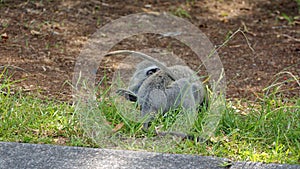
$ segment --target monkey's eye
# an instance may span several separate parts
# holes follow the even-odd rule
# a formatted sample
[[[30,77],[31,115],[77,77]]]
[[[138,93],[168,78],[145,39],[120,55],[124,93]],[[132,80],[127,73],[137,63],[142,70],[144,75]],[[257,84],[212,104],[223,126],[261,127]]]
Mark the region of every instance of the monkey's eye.
[[[156,69],[152,69],[146,72],[146,75],[149,76],[153,74],[159,70],[159,68],[154,68]]]

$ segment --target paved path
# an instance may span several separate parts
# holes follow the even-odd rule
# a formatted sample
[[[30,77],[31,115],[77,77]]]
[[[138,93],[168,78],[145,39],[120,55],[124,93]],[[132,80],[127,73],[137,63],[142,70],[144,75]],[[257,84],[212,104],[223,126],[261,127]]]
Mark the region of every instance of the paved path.
[[[300,165],[286,165],[268,164],[244,162],[234,162],[229,166],[224,164],[228,164],[229,160],[222,158],[209,157],[188,155],[168,154],[144,152],[116,150],[73,147],[59,146],[50,145],[30,144],[18,143],[0,142],[0,169],[20,169],[27,168],[34,169],[38,168],[45,169],[51,168],[56,169],[68,169],[72,168],[85,169],[96,169],[94,168],[107,169],[161,169],[165,168],[168,169],[195,169],[193,168],[202,169],[300,169]]]

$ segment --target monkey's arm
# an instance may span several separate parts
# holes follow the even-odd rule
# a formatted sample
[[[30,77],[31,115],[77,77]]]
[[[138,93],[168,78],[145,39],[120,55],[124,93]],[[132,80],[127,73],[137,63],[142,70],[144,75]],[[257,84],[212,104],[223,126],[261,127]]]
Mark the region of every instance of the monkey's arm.
[[[138,102],[141,106],[141,113],[142,117],[147,117],[146,121],[144,121],[143,129],[146,130],[147,130],[148,126],[148,123],[160,112],[165,110],[167,105],[167,98],[164,92],[164,91],[157,89],[153,89],[148,91],[147,92],[147,93],[138,98]]]

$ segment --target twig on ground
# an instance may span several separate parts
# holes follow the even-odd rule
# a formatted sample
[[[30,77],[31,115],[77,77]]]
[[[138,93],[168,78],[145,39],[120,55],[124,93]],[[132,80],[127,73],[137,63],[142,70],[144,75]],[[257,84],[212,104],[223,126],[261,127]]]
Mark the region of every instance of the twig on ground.
[[[242,34],[245,38],[248,46],[253,53],[255,53],[255,51],[252,47],[247,37],[244,32],[245,31],[240,30],[242,29],[240,28],[237,30],[228,37],[222,44],[211,52],[210,56],[213,56],[218,50],[226,45],[237,33],[242,33]]]
[[[29,73],[29,72],[22,68],[17,66],[11,65],[2,65],[4,66],[0,66],[0,69],[4,69],[7,68],[20,70],[25,72]]]
[[[287,34],[281,34],[281,36],[288,38],[290,40],[297,41],[295,42],[300,42],[300,39],[296,38],[293,37]]]

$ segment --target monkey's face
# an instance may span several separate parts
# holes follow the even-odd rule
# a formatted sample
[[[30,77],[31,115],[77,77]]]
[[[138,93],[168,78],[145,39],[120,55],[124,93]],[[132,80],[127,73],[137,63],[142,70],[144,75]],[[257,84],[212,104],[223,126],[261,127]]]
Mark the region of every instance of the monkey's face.
[[[138,91],[143,83],[144,83],[144,81],[155,73],[160,70],[157,66],[151,66],[149,67],[148,67],[144,69],[136,71],[133,76],[130,82],[129,86],[129,90],[136,94],[138,93]]]
[[[157,66],[150,66],[146,68],[135,72],[133,76],[130,81],[130,83],[128,89],[118,89],[116,92],[118,95],[123,96],[128,100],[134,102],[135,102],[139,99],[137,97],[138,92],[145,81],[146,80],[151,76],[160,70]]]

